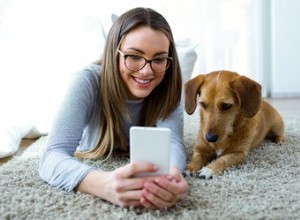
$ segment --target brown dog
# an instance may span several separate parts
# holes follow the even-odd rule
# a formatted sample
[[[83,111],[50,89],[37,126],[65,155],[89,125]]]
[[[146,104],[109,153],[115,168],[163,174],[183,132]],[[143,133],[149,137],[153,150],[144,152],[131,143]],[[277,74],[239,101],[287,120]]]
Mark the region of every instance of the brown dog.
[[[185,110],[189,115],[193,114],[197,105],[199,95],[200,111],[200,129],[198,135],[198,142],[195,147],[191,161],[187,166],[187,170],[191,172],[199,172],[199,177],[203,179],[209,179],[216,175],[222,174],[225,169],[229,167],[241,164],[245,159],[249,151],[257,146],[266,138],[270,138],[277,143],[282,143],[284,140],[284,124],[282,119],[278,112],[269,104],[261,99],[261,86],[256,82],[246,77],[230,71],[217,71],[204,75],[200,75],[188,81],[185,85]]]

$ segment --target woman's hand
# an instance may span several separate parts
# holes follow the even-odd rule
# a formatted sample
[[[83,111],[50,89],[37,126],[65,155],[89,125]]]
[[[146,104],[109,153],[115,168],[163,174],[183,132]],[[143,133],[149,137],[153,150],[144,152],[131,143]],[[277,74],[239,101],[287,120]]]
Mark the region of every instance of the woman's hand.
[[[77,187],[77,190],[82,192],[91,194],[108,201],[112,203],[123,207],[136,206],[142,206],[141,201],[142,196],[143,198],[143,191],[144,186],[147,181],[154,181],[155,177],[132,177],[136,174],[146,172],[153,172],[157,171],[157,167],[155,165],[148,163],[131,163],[110,172],[95,171],[91,171],[81,182]]]
[[[150,180],[145,182],[141,202],[141,204],[147,208],[156,209],[168,208],[174,205],[178,201],[182,199],[187,195],[189,187],[186,181],[179,170],[177,168],[173,167],[170,175],[166,175],[158,177],[157,176],[154,180]]]

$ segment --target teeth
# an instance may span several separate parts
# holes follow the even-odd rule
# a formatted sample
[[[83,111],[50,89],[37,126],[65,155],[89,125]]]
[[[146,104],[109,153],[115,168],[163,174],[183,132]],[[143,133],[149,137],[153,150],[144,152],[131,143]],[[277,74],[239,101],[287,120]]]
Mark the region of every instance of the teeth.
[[[140,79],[138,78],[134,78],[136,82],[137,81],[139,83],[146,84],[150,82],[152,80],[147,79],[147,80]]]

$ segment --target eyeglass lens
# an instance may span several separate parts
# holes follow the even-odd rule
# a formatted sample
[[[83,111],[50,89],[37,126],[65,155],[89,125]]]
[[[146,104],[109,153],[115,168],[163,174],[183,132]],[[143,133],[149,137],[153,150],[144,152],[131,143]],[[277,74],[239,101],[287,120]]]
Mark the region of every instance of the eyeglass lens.
[[[153,71],[158,73],[163,72],[168,68],[169,64],[169,59],[164,57],[154,58],[150,60],[148,60],[145,58],[141,56],[135,55],[126,55],[125,58],[125,64],[128,69],[136,71],[141,69],[149,62],[151,67]]]

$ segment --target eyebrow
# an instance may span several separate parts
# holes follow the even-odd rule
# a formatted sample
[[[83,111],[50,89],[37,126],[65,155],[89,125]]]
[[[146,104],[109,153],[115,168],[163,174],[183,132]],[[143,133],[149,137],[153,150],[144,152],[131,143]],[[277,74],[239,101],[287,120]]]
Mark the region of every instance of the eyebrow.
[[[128,49],[133,50],[144,55],[146,53],[144,51],[137,48],[131,47],[129,48],[125,48]],[[162,51],[156,53],[155,52],[154,57],[156,56],[163,55],[168,55],[168,52]]]

